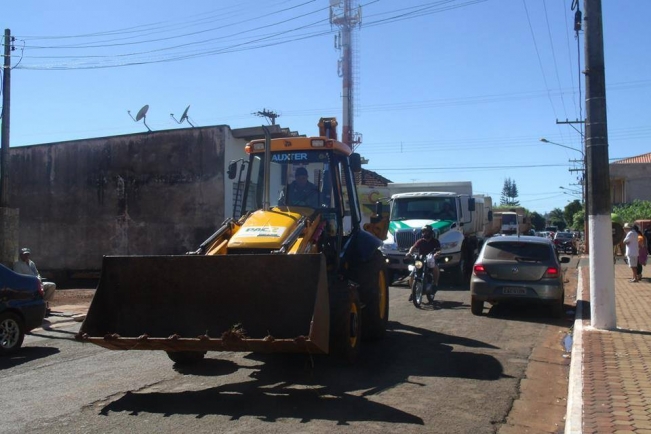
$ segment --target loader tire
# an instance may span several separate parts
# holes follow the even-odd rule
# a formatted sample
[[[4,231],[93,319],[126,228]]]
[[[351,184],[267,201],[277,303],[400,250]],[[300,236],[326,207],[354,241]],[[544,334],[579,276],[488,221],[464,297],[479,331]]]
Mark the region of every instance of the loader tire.
[[[385,335],[388,322],[389,312],[389,293],[385,258],[380,251],[376,251],[369,262],[362,264],[357,273],[357,282],[360,286],[360,290],[361,301],[364,306],[362,312],[363,335],[364,339],[378,339]]]
[[[345,363],[350,364],[354,363],[358,355],[361,339],[362,326],[361,309],[358,292],[356,288],[349,288],[347,282],[340,282],[331,289],[331,298],[330,307],[331,311],[330,326],[330,337],[329,346],[331,355]]]
[[[187,365],[199,362],[204,358],[206,352],[194,351],[166,351],[168,356],[175,364],[182,365]]]

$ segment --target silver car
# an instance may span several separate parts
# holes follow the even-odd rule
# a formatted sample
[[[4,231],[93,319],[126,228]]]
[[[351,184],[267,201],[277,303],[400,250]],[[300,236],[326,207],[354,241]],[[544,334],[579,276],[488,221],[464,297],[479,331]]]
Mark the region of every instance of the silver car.
[[[569,263],[569,256],[558,259],[551,239],[532,236],[501,236],[487,239],[481,250],[477,260],[474,264],[470,287],[471,297],[471,312],[475,315],[482,315],[485,302],[494,303],[507,300],[540,301],[551,305],[554,315],[560,317],[564,311],[564,290],[561,263]]]

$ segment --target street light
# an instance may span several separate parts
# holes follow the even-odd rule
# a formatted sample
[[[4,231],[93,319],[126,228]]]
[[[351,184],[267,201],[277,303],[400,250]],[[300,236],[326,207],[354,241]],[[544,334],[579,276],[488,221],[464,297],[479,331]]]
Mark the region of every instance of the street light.
[[[541,138],[540,141],[542,142],[551,144],[565,148],[581,153],[581,154],[585,160],[585,155],[583,151],[579,149],[574,148],[569,146],[564,145],[554,142],[550,141],[545,138]]]
[[[577,190],[571,189],[561,186],[559,188],[567,191],[568,193],[566,194],[581,195],[582,193],[582,192]]]

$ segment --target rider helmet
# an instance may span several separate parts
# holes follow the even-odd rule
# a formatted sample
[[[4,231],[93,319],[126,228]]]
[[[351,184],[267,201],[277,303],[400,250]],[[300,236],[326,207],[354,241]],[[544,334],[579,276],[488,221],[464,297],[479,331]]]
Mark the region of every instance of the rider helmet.
[[[421,232],[424,237],[428,232],[431,236],[433,234],[433,230],[431,226],[429,225],[425,225],[421,228]]]

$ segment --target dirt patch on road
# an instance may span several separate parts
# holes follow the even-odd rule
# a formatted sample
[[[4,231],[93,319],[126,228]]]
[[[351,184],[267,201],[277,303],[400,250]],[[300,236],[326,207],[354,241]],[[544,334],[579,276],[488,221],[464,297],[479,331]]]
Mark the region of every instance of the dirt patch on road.
[[[95,289],[57,289],[53,298],[49,303],[50,307],[54,307],[66,305],[88,305],[92,299],[95,293]]]

